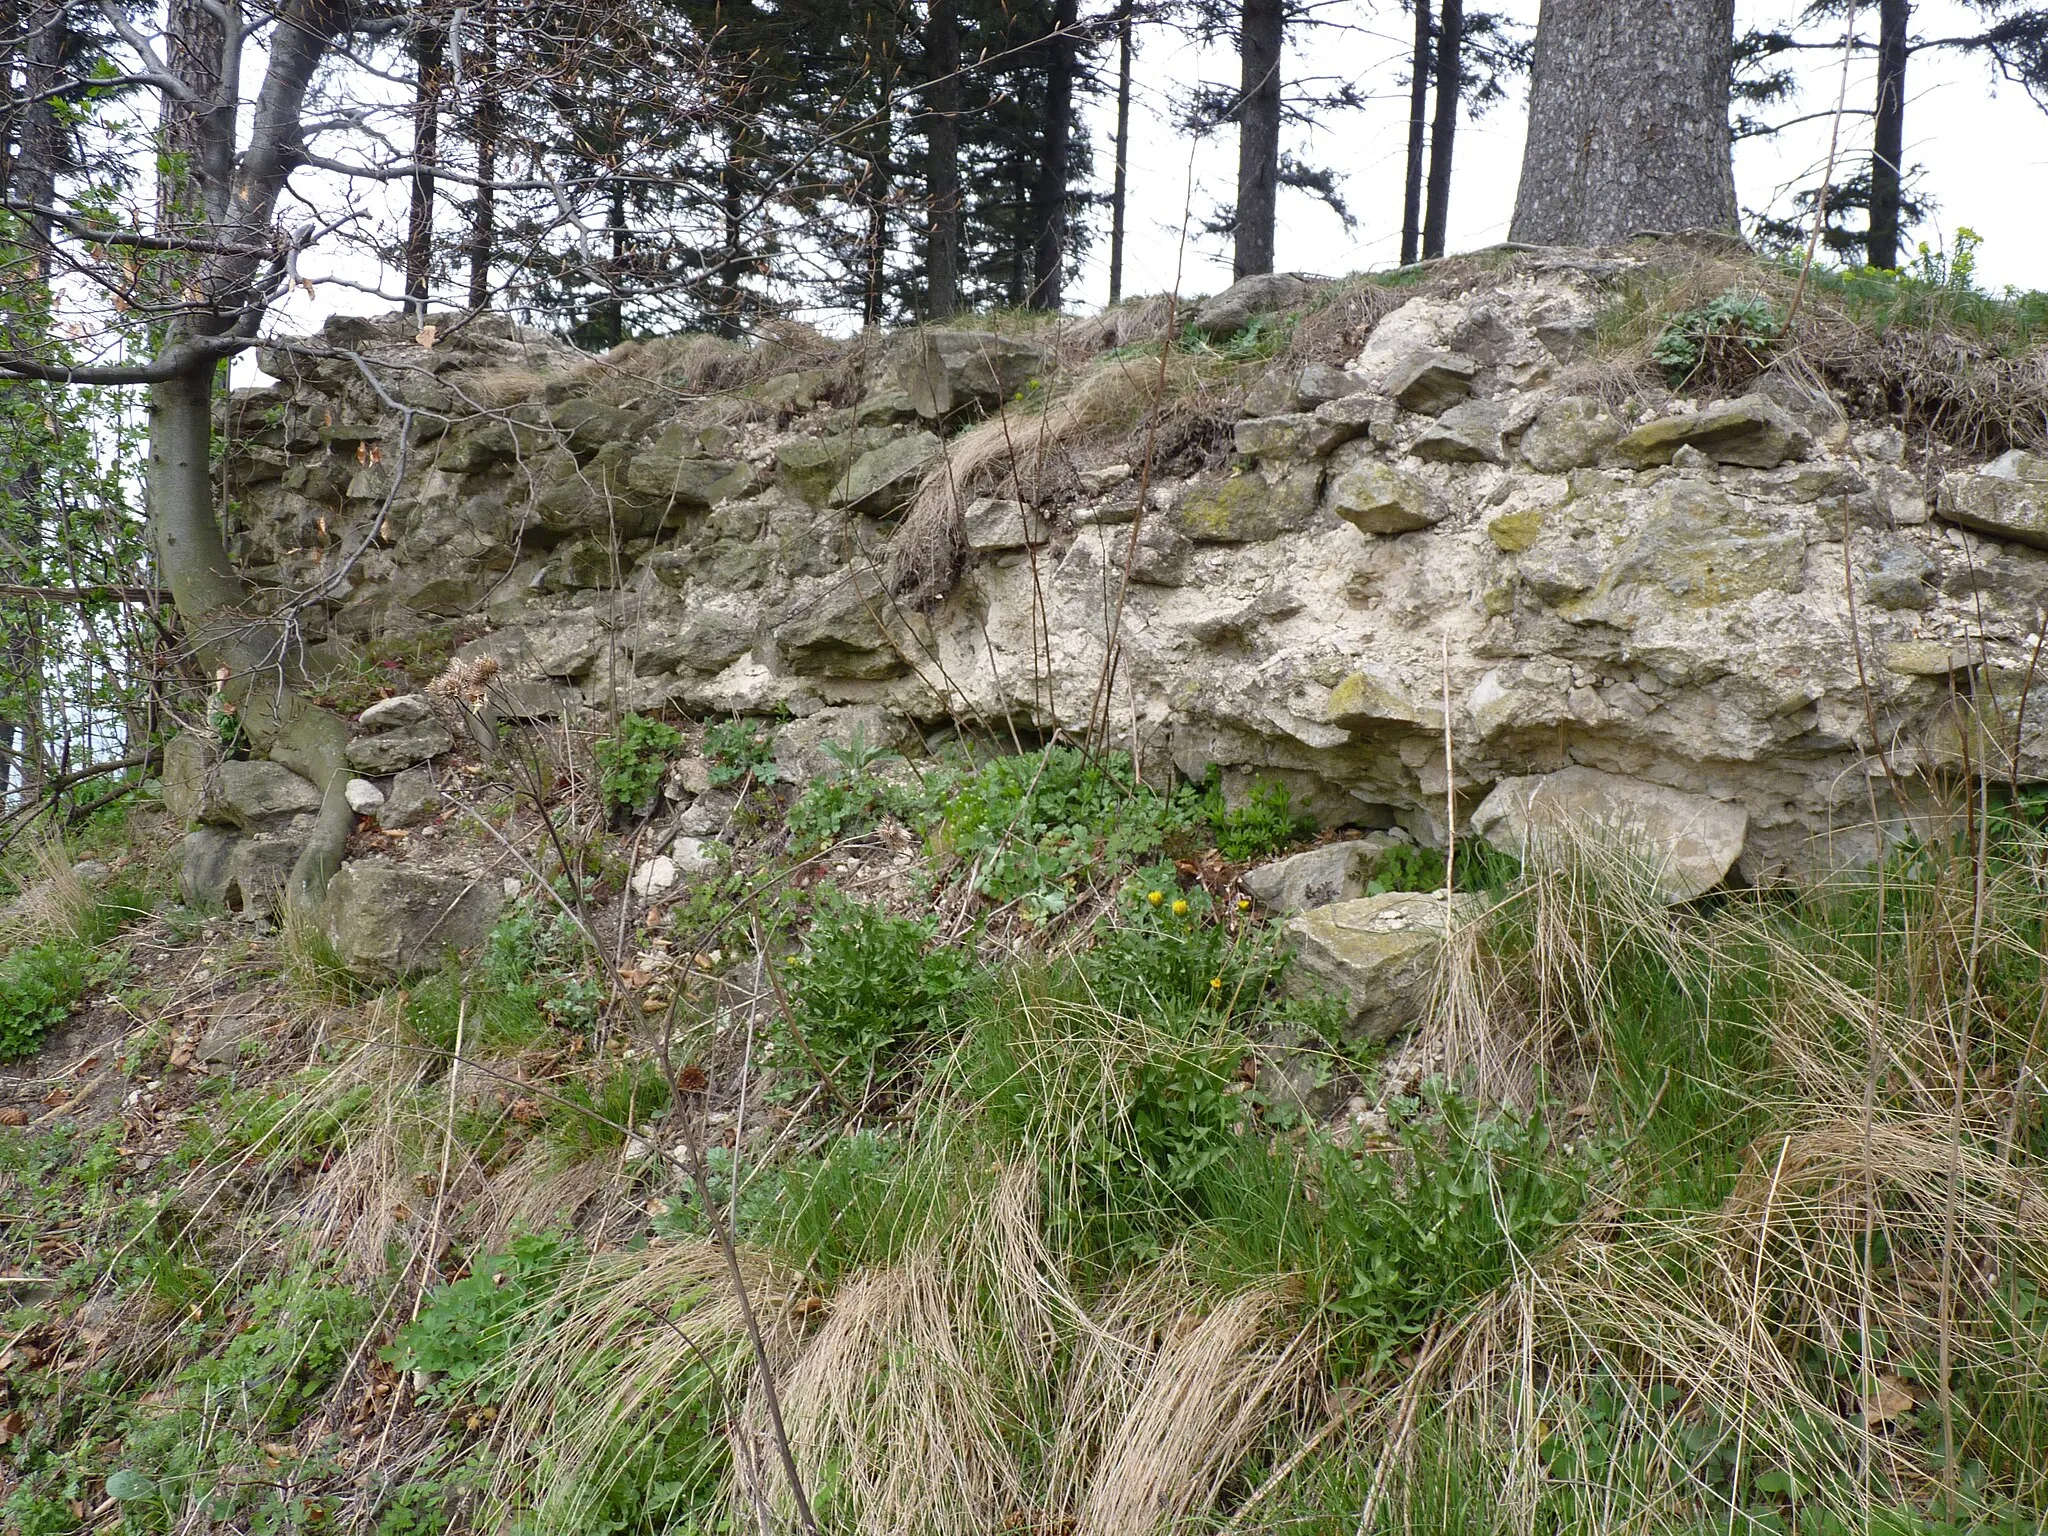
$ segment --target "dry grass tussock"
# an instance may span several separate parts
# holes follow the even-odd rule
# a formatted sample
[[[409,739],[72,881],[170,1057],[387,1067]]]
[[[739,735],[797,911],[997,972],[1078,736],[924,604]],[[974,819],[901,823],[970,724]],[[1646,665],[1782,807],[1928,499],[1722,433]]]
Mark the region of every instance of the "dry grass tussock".
[[[1807,282],[1789,334],[1733,370],[1707,370],[1686,385],[1690,392],[1739,392],[1752,384],[1758,367],[1829,386],[1860,416],[1897,419],[1911,429],[1974,458],[2048,442],[2048,349],[1994,300],[1981,295],[1817,273]],[[1604,326],[1604,366],[1638,382],[1643,393],[1661,393],[1662,376],[1649,353],[1666,319],[1729,294],[1761,298],[1783,318],[1799,285],[1797,268],[1751,255],[1666,244],[1654,248],[1642,266],[1622,280]]]
[[[1002,410],[949,441],[944,457],[925,475],[889,547],[885,578],[890,590],[917,601],[933,601],[948,591],[965,563],[962,517],[966,503],[981,495],[1008,495],[1027,502],[1038,501],[1041,484],[1086,440],[1124,435],[1138,425],[1156,397],[1174,398],[1199,385],[1202,371],[1198,363],[1177,353],[1168,357],[1163,381],[1158,357],[1115,355],[1100,358],[1068,386],[1056,385],[1034,403]]]

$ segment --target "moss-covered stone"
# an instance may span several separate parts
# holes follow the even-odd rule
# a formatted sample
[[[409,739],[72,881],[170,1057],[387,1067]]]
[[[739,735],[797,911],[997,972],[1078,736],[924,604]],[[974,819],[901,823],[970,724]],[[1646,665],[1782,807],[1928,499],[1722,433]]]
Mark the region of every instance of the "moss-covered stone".
[[[793,439],[776,448],[776,479],[814,507],[826,505],[833,489],[865,449],[861,438],[851,435]]]
[[[1321,473],[1314,466],[1294,464],[1263,467],[1191,487],[1173,514],[1175,527],[1195,543],[1245,543],[1265,541],[1305,527],[1314,514]]]
[[[1432,526],[1446,516],[1449,509],[1432,495],[1428,486],[1415,476],[1365,455],[1353,459],[1345,469],[1334,469],[1325,503],[1330,510],[1367,534],[1400,534]]]
[[[1519,554],[1533,547],[1543,532],[1546,515],[1541,508],[1528,508],[1500,514],[1486,524],[1485,531],[1490,541],[1504,553]]]

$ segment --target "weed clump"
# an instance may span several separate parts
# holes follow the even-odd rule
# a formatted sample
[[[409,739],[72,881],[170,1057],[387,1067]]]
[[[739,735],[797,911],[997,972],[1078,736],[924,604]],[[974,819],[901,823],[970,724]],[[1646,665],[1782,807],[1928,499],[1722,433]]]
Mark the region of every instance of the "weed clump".
[[[598,740],[591,749],[600,773],[600,786],[605,805],[618,811],[645,814],[653,805],[669,761],[683,746],[682,733],[667,723],[632,712],[622,718],[616,734]]]

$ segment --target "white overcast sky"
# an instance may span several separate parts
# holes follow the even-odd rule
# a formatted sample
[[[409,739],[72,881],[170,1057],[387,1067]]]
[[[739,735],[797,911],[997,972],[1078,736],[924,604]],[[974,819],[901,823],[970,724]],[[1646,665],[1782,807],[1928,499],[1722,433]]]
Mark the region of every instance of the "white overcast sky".
[[[1337,171],[1357,223],[1348,231],[1319,201],[1282,189],[1276,259],[1282,268],[1337,276],[1396,264],[1408,99],[1398,80],[1411,35],[1409,19],[1392,0],[1377,7],[1339,2],[1318,9],[1333,24],[1293,30],[1286,65],[1290,77],[1349,81],[1370,99],[1365,109],[1327,115],[1315,128],[1290,128],[1284,143],[1301,158]],[[2048,287],[2048,114],[1979,59],[1931,53],[1915,56],[1909,76],[1908,159],[1926,170],[1919,189],[1938,204],[1932,221],[1916,235],[1944,245],[1951,230],[1965,224],[1982,236],[1978,279],[1989,286]],[[1190,231],[1235,193],[1235,141],[1229,128],[1195,145],[1173,129],[1176,112],[1198,81],[1235,82],[1238,64],[1228,41],[1203,48],[1165,27],[1140,28],[1136,65],[1125,293],[1162,292],[1178,283],[1184,295],[1216,291],[1230,282],[1227,241],[1180,232],[1191,204]],[[1448,241],[1452,252],[1506,239],[1520,165],[1526,107],[1525,82],[1511,96],[1458,128]],[[1794,55],[1804,72],[1801,98],[1773,110],[1774,122],[1820,113],[1822,120],[1737,146],[1736,181],[1743,208],[1785,208],[1790,193],[1819,180],[1842,73],[1839,49]],[[352,254],[335,252],[328,271],[354,281],[296,293],[270,318],[275,334],[310,332],[330,313],[388,313],[398,286],[395,273],[375,277]],[[1095,143],[1094,191],[1107,193],[1112,165],[1113,97],[1104,94],[1087,102],[1086,128]],[[1982,21],[1955,0],[1919,0],[1915,33],[1933,36],[1972,32]],[[1106,299],[1108,240],[1105,209],[1072,306],[1091,310]],[[1843,118],[1839,176],[1849,175],[1870,150],[1870,119]],[[1784,18],[1794,1],[1738,0],[1738,27]],[[1866,54],[1850,67],[1847,101],[1852,108],[1872,101],[1871,65]],[[1491,0],[1494,6],[1533,28],[1539,0]],[[253,358],[238,359],[236,382],[254,382]],[[847,318],[808,317],[845,330]],[[1874,25],[1874,6],[1864,6],[1865,30]]]
[[[1921,237],[1939,244],[1950,229],[1964,224],[1982,236],[1979,279],[1990,286],[2048,287],[2048,114],[1981,60],[1923,52],[1908,71],[1907,160],[1925,165],[1923,187],[1940,205]],[[1286,143],[1304,158],[1340,171],[1357,225],[1347,232],[1332,213],[1304,194],[1281,191],[1276,261],[1284,268],[1337,275],[1395,264],[1398,254],[1408,103],[1397,77],[1409,45],[1409,21],[1396,4],[1375,11],[1331,5],[1318,13],[1349,25],[1296,29],[1285,66],[1294,78],[1314,74],[1351,80],[1374,99],[1364,111],[1333,115],[1317,132],[1294,131]],[[1196,220],[1235,193],[1235,149],[1227,132],[1195,150],[1169,130],[1172,109],[1195,80],[1236,81],[1236,60],[1226,47],[1200,49],[1159,27],[1140,32],[1136,120],[1130,171],[1132,214],[1125,292],[1159,291],[1171,285],[1191,169]],[[1447,245],[1454,252],[1506,239],[1522,155],[1526,83],[1514,96],[1458,128]],[[1826,158],[1830,123],[1821,121],[1736,147],[1736,181],[1744,210],[1782,204],[1784,192],[1816,183]],[[1803,98],[1771,113],[1774,122],[1833,109],[1842,80],[1840,50],[1802,54]],[[1183,289],[1210,292],[1229,281],[1228,251],[1220,240],[1190,240]],[[1980,30],[1983,20],[1953,0],[1921,0],[1913,9],[1917,35],[1948,36]],[[1091,103],[1099,182],[1108,185],[1114,100]],[[1870,152],[1869,118],[1844,117],[1841,143],[1848,170]],[[1099,304],[1107,292],[1107,229],[1094,249],[1080,299]],[[1851,66],[1847,103],[1868,108],[1874,92],[1867,54]],[[1738,0],[1738,28],[1783,19],[1793,7]],[[1492,0],[1492,7],[1534,26],[1537,0]],[[1862,7],[1866,37],[1875,26],[1875,7]]]

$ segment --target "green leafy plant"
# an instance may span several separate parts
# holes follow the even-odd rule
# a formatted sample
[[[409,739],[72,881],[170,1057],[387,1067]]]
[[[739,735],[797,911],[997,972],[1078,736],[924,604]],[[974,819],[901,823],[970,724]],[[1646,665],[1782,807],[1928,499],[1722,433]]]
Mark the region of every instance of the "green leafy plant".
[[[36,1053],[48,1032],[62,1023],[85,987],[90,957],[82,945],[53,938],[15,951],[0,962],[0,1061],[15,1061]]]
[[[684,739],[675,726],[632,712],[621,719],[616,735],[598,739],[592,750],[600,772],[600,786],[606,806],[642,814],[651,809],[670,758],[681,748]]]
[[[861,1092],[866,1085],[887,1081],[901,1052],[938,1032],[949,1000],[967,983],[971,965],[964,950],[933,944],[937,919],[905,919],[844,898],[829,897],[815,915],[805,951],[789,964],[787,974],[793,1026],[802,1040],[785,1038],[784,1065],[815,1059],[846,1093]]]
[[[1036,915],[1063,910],[1073,883],[1086,871],[1112,871],[1158,850],[1169,833],[1186,828],[1197,819],[1196,798],[1191,792],[1166,796],[1137,783],[1127,754],[1092,754],[1057,745],[1038,752],[993,759],[948,787],[938,833],[941,846],[978,871],[979,890],[997,901],[1023,900]]]
[[[503,1358],[513,1342],[515,1324],[550,1293],[572,1253],[568,1243],[556,1237],[530,1234],[514,1238],[504,1252],[479,1259],[468,1276],[440,1287],[429,1296],[416,1319],[399,1329],[383,1358],[403,1371],[427,1373],[433,1380],[419,1392],[427,1401],[450,1402],[470,1394],[482,1374]]]
[[[896,754],[888,750],[870,747],[858,731],[848,744],[827,743],[824,749],[834,762],[834,771],[813,781],[788,809],[787,818],[793,848],[801,855],[872,828],[888,815],[907,817],[914,813],[919,799],[913,792],[874,773],[875,764]]]
[[[1204,812],[1216,839],[1216,848],[1227,860],[1240,861],[1265,857],[1313,833],[1315,819],[1293,806],[1291,793],[1285,784],[1274,781],[1255,784],[1245,803],[1235,808],[1226,806],[1219,775],[1212,774],[1204,794]]]
[[[750,778],[758,785],[767,786],[775,783],[772,736],[766,727],[746,720],[737,719],[708,726],[705,733],[705,749],[709,764],[708,776],[713,787],[725,787]]]
[[[1663,369],[1670,384],[1676,389],[1702,377],[1727,386],[1745,382],[1759,373],[1782,333],[1785,319],[1771,300],[1761,295],[1731,289],[1702,305],[1669,316],[1651,346],[1651,358]]]

